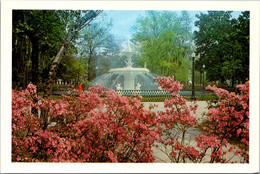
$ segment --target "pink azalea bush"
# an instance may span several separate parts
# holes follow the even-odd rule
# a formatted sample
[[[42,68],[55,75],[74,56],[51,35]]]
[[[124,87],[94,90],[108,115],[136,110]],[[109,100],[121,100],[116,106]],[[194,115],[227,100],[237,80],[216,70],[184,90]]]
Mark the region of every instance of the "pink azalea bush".
[[[231,157],[236,156],[243,158],[244,162],[248,162],[249,158],[248,152],[249,138],[249,82],[236,86],[242,92],[239,94],[231,93],[219,88],[209,86],[206,88],[216,93],[220,100],[208,110],[206,122],[200,125],[196,117],[196,111],[198,106],[194,100],[191,104],[187,104],[187,100],[178,94],[183,86],[172,77],[167,77],[163,78],[157,78],[160,86],[172,94],[172,99],[166,99],[164,103],[165,110],[156,112],[144,108],[144,105],[140,102],[141,96],[137,96],[127,97],[117,94],[112,90],[108,90],[101,86],[91,87],[82,94],[74,93],[63,97],[59,100],[54,100],[42,98],[36,94],[36,87],[30,83],[26,90],[19,91],[15,90],[12,91],[12,162],[153,162],[155,158],[151,147],[155,146],[168,156],[171,161],[177,163],[191,162],[195,163],[204,162],[219,162],[223,163],[230,162],[226,155],[232,153]],[[204,129],[203,133],[195,134],[195,144],[190,144],[188,132],[199,125]],[[240,141],[238,146],[228,144],[234,137]]]
[[[249,81],[236,87],[241,90],[240,94],[230,93],[227,91],[220,88],[208,86],[207,89],[216,93],[220,100],[208,110],[206,122],[202,124],[198,124],[195,116],[197,107],[195,101],[192,105],[188,106],[186,100],[177,93],[182,89],[182,85],[178,82],[174,80],[174,77],[169,77],[165,78],[157,78],[160,86],[172,94],[172,99],[168,100],[166,99],[164,103],[165,111],[158,111],[158,122],[160,123],[160,127],[158,127],[159,139],[159,143],[155,146],[168,156],[171,161],[177,163],[182,162],[207,162],[211,163],[215,162],[219,162],[223,163],[228,162],[235,156],[240,156],[241,162],[249,162],[248,148],[249,142]],[[188,137],[186,134],[189,130],[199,126],[199,125],[204,129],[205,135],[201,135],[201,133],[194,137],[196,143],[195,147],[191,146],[189,141],[187,141]],[[240,141],[237,145],[238,147],[230,145],[232,138]]]
[[[210,90],[216,93],[219,99],[218,103],[211,105],[211,106],[207,114],[209,120],[202,127],[209,136],[199,135],[197,137],[198,145],[201,149],[205,149],[211,146],[212,152],[210,162],[224,162],[229,161],[225,157],[226,153],[224,149],[228,149],[229,152],[242,157],[243,162],[249,162],[249,156],[248,152],[249,146],[249,81],[244,84],[237,85],[237,87],[240,91],[240,94],[236,94],[233,92],[230,93],[224,89],[218,88],[215,86],[208,86],[206,89]],[[233,139],[240,140],[237,143],[238,148],[236,150],[228,143]],[[216,142],[215,143],[209,143],[211,142]]]
[[[25,91],[17,91],[13,90],[12,103],[12,160],[19,162],[153,162],[155,158],[153,157],[152,145],[157,136],[155,129],[155,114],[148,110],[145,110],[139,99],[135,97],[130,98],[121,96],[112,91],[106,90],[102,87],[93,87],[78,96],[76,95],[64,96],[63,100],[56,101],[47,99],[43,99],[38,96],[30,88],[33,86],[29,86]],[[33,108],[41,111],[40,115],[32,112]],[[55,122],[55,126],[51,125]]]
[[[191,146],[185,140],[187,137],[186,132],[187,134],[188,129],[193,128],[197,124],[197,120],[195,116],[198,105],[194,101],[192,105],[187,105],[187,100],[178,93],[182,88],[182,84],[179,82],[174,80],[174,77],[158,77],[157,80],[160,86],[172,94],[172,98],[164,100],[164,107],[167,109],[164,111],[158,111],[158,122],[160,123],[160,127],[158,127],[158,133],[160,137],[158,141],[159,143],[156,147],[160,149],[164,153],[168,156],[171,161],[175,163],[185,162],[190,161],[188,162],[193,162],[197,161],[200,157],[198,150]]]

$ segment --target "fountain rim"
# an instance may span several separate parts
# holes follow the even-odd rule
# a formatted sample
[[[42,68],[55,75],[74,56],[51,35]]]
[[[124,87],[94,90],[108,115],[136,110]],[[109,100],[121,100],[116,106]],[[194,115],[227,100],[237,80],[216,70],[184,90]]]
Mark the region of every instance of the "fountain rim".
[[[138,72],[142,73],[143,72],[150,72],[148,69],[144,68],[138,68],[129,67],[125,68],[117,68],[111,69],[107,72],[121,72],[119,73],[128,72]]]

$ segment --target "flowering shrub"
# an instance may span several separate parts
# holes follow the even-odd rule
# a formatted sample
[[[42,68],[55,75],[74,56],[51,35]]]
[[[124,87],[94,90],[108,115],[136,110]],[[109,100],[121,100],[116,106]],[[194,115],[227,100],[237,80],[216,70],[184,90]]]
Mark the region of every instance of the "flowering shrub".
[[[12,161],[17,162],[152,162],[156,159],[153,155],[152,146],[155,146],[168,156],[171,161],[177,163],[194,162],[192,163],[207,162],[215,162],[228,163],[233,156],[239,156],[243,158],[243,162],[249,162],[248,148],[249,144],[249,82],[236,87],[241,90],[240,94],[230,93],[227,91],[219,88],[209,86],[206,88],[216,93],[219,97],[219,101],[212,105],[207,112],[207,120],[203,124],[199,124],[196,118],[196,111],[198,106],[195,101],[188,105],[186,99],[179,95],[182,85],[171,77],[157,78],[159,85],[171,93],[172,99],[166,99],[164,103],[165,110],[156,112],[144,108],[144,105],[140,102],[141,96],[125,97],[115,93],[113,90],[108,90],[101,86],[91,87],[83,93],[73,93],[57,101],[39,97],[36,93],[36,87],[30,83],[26,90],[20,91],[12,90]],[[204,129],[204,134],[199,133],[194,137],[195,141],[195,145],[190,143],[188,134],[199,125]],[[234,137],[240,141],[236,146],[228,144]]]
[[[217,94],[220,100],[214,105],[212,105],[207,114],[208,120],[200,126],[202,126],[206,135],[201,135],[200,133],[194,137],[196,143],[195,147],[191,146],[188,140],[187,132],[193,128],[198,126],[197,120],[195,116],[196,114],[197,105],[194,101],[193,105],[188,106],[186,100],[177,93],[182,89],[182,85],[178,82],[174,80],[174,77],[169,77],[165,78],[157,78],[160,86],[171,93],[173,98],[169,100],[166,99],[164,103],[165,111],[158,111],[158,122],[161,126],[158,126],[159,142],[156,146],[158,148],[169,157],[171,161],[176,163],[183,162],[211,162],[209,163],[218,162],[229,162],[235,155],[240,156],[245,160],[239,162],[248,162],[249,158],[248,154],[249,136],[249,81],[242,85],[238,85],[237,88],[241,91],[240,96],[219,88],[208,86],[207,89],[211,90]],[[236,146],[231,146],[228,142],[235,137],[241,140],[236,151]]]
[[[239,155],[243,157],[243,162],[249,162],[249,156],[248,152],[249,142],[249,81],[244,84],[238,85],[237,88],[242,92],[238,95],[233,92],[230,93],[224,89],[218,88],[214,86],[209,86],[205,89],[211,90],[216,93],[220,100],[214,105],[212,105],[207,114],[208,116],[208,121],[202,126],[205,131],[209,134],[209,137],[203,136],[198,136],[197,139],[199,147],[204,148],[203,144],[209,144],[210,139],[214,138],[218,139],[219,143],[213,147],[213,151],[212,153],[210,162],[223,162],[227,161],[222,156],[226,154],[223,151],[223,147],[227,148],[231,145],[228,142],[234,138],[240,141],[237,145],[239,150],[233,150],[233,146],[228,149],[235,155]]]
[[[159,77],[157,80],[160,86],[172,94],[172,98],[168,100],[167,98],[164,102],[164,107],[167,109],[164,111],[158,111],[158,122],[160,125],[158,128],[158,133],[160,137],[158,141],[160,144],[156,146],[158,148],[168,156],[171,161],[177,163],[181,162],[185,162],[188,160],[195,161],[199,156],[199,152],[193,147],[188,144],[185,140],[187,136],[186,134],[187,130],[194,127],[197,123],[197,119],[194,115],[198,106],[195,102],[191,105],[187,106],[187,101],[178,93],[182,88],[182,84],[179,82],[174,80],[174,77],[169,77],[163,78]]]
[[[19,162],[154,162],[153,152],[151,148],[157,135],[154,129],[155,125],[155,114],[148,110],[145,110],[139,99],[135,97],[130,98],[121,96],[112,91],[106,90],[102,87],[93,87],[78,96],[76,95],[64,96],[63,100],[55,101],[47,99],[43,99],[35,94],[35,87],[31,85],[24,91],[17,91],[13,90],[12,103],[12,160]],[[33,108],[42,112],[38,112],[32,113]]]

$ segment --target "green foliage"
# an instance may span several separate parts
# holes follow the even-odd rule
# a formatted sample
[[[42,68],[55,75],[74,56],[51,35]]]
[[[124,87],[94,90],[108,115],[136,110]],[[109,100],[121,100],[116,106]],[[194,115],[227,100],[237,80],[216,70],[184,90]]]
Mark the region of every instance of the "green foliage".
[[[107,22],[103,19],[99,19],[97,20],[92,22],[91,25],[82,30],[83,31],[79,34],[81,35],[78,43],[78,47],[80,47],[80,52],[79,50],[80,55],[84,60],[86,65],[87,81],[89,82],[95,78],[97,74],[95,73],[99,74],[98,70],[105,71],[108,70],[109,67],[106,59],[100,56],[104,50],[101,49],[105,48],[104,52],[107,54],[116,52],[117,49],[115,45],[110,44],[109,46],[108,42],[112,40],[114,40],[113,39],[109,32],[111,28],[112,24],[111,22]],[[104,65],[106,66],[104,66],[98,67],[99,64]],[[96,66],[98,69],[97,71]],[[104,69],[102,68],[107,67]],[[97,58],[99,57],[100,59]]]
[[[118,38],[117,38],[113,35],[109,33],[108,32],[108,36],[102,45],[103,47],[103,51],[101,56],[103,57],[104,61],[101,60],[101,62],[105,62],[109,59],[109,65],[107,64],[106,68],[116,68],[124,66],[124,57],[120,56],[120,46],[119,46],[122,42],[123,41]],[[99,73],[99,75],[100,75],[107,72],[105,66],[102,65],[105,63],[102,63],[101,67],[98,69],[102,69],[101,70]]]
[[[168,76],[174,74],[177,79],[183,81],[188,81],[188,71],[189,63],[188,59],[192,49],[191,43],[192,39],[191,26],[190,27],[191,20],[188,13],[183,11],[180,17],[175,12],[165,11],[147,11],[145,16],[138,19],[136,24],[134,27],[135,32],[133,42],[141,45],[141,55],[138,61],[138,63],[142,65],[146,62],[149,69],[154,73],[161,75]]]
[[[181,63],[180,67],[176,69],[175,73],[176,77],[176,80],[183,82],[187,81],[188,77],[189,67],[191,67],[191,62],[186,59],[181,59]]]
[[[13,10],[13,32],[12,61],[13,63],[12,68],[13,72],[12,74],[13,88],[18,87],[26,87],[30,81],[36,84],[39,82],[44,83],[47,77],[49,70],[50,64],[54,59],[58,51],[60,46],[64,41],[67,36],[68,31],[70,31],[71,27],[75,25],[83,12],[78,10]],[[68,47],[71,53],[76,50],[71,46],[73,45],[75,39],[72,39]]]
[[[249,75],[249,12],[242,12],[238,19],[231,19],[231,11],[208,11],[208,14],[201,13],[195,17],[199,19],[194,23],[200,30],[194,32],[195,36],[195,41],[197,48],[196,53],[200,55],[200,59],[197,66],[201,68],[204,63],[206,65],[207,77],[209,81],[221,81],[223,84],[225,80],[231,80],[232,86],[234,86],[235,81],[240,82],[244,82],[248,79]]]
[[[78,76],[80,76],[86,73],[85,68],[84,70],[84,65],[81,61],[70,55],[66,56],[65,55],[62,61],[60,66],[59,67],[59,74],[58,72],[57,77],[62,79],[66,81],[70,80],[74,80],[76,81],[78,80]]]

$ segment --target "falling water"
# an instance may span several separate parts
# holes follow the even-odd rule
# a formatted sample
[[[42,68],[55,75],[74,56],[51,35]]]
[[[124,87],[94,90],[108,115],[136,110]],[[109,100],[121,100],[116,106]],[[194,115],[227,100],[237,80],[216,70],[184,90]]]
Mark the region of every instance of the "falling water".
[[[127,52],[124,52],[127,57],[125,61],[126,67],[122,68],[118,68],[110,69],[108,73],[101,75],[96,78],[92,81],[92,85],[99,84],[108,88],[118,90],[118,89],[127,90],[132,90],[136,89],[145,90],[156,90],[158,89],[158,85],[157,81],[153,80],[155,79],[153,78],[158,76],[154,74],[149,71],[146,67],[146,64],[144,68],[136,68],[132,67],[133,64],[131,60],[133,54],[128,40],[128,48]]]

